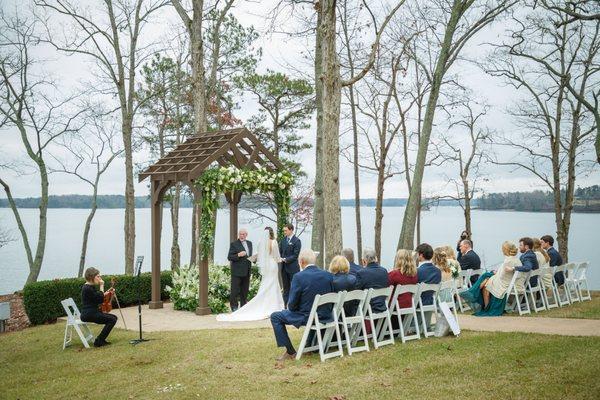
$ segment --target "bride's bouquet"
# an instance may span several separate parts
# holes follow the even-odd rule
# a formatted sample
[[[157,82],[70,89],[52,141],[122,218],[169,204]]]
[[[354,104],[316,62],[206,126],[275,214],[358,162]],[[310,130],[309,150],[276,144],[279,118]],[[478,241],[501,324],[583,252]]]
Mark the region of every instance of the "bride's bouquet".
[[[460,270],[461,270],[460,265],[458,261],[453,259],[448,259],[448,264],[450,268],[452,275],[453,278],[458,278]]]

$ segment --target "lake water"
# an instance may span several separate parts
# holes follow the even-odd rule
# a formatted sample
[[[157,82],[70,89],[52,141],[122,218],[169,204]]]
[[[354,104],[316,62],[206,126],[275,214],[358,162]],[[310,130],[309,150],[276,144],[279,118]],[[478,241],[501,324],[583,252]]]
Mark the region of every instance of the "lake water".
[[[486,265],[494,264],[502,260],[500,245],[505,240],[517,241],[522,236],[540,236],[544,234],[555,234],[553,213],[530,213],[503,211],[475,211],[472,216],[473,234],[476,251]],[[48,214],[48,228],[46,250],[39,280],[77,276],[82,233],[88,211],[80,209],[49,209]],[[86,265],[98,267],[103,273],[123,273],[123,209],[99,209],[94,219],[89,240]],[[600,214],[573,214],[570,238],[570,261],[591,261],[588,277],[592,289],[600,289],[600,270],[597,264],[600,259],[599,232]],[[0,294],[11,292],[22,288],[28,273],[26,257],[12,213],[9,208],[0,208],[0,223],[12,231],[12,236],[19,239],[0,248]],[[444,244],[455,245],[463,226],[462,210],[458,207],[439,207],[423,213],[422,228],[422,240],[436,246]],[[402,207],[384,207],[382,264],[388,268],[392,265],[404,210]],[[136,209],[136,255],[145,255],[143,271],[149,271],[151,251],[150,236],[150,209]],[[229,240],[229,210],[219,210],[217,222],[215,259],[221,263],[226,262]],[[180,244],[183,262],[188,261],[190,252],[191,208],[180,211]],[[342,211],[344,247],[356,248],[356,237],[353,208],[343,207]],[[169,268],[171,235],[170,215],[166,208],[164,214],[161,253],[163,269]],[[362,207],[363,246],[373,246],[374,208]],[[260,232],[267,222],[251,221],[252,215],[240,209],[240,225],[248,228],[250,241],[259,237]],[[23,209],[20,213],[30,235],[37,234],[37,209]],[[310,231],[306,230],[300,237],[305,246],[310,243]],[[35,248],[34,236],[30,236],[31,246]]]

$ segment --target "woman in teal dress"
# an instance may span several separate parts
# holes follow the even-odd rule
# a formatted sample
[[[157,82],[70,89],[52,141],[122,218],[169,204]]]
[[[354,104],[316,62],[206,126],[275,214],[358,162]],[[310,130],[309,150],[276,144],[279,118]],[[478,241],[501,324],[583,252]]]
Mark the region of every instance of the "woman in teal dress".
[[[510,242],[504,242],[502,246],[502,251],[505,257],[503,264],[498,268],[497,272],[487,272],[481,275],[471,288],[460,292],[460,296],[464,299],[475,312],[474,316],[502,316],[506,305],[506,293],[514,274],[515,268],[521,267],[521,263],[517,256],[518,251],[516,245]]]

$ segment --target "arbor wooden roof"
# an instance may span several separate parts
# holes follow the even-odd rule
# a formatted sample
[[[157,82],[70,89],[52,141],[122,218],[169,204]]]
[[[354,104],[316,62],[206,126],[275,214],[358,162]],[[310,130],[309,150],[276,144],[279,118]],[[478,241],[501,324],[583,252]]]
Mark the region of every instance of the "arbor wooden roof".
[[[271,152],[248,130],[242,127],[233,129],[202,133],[190,137],[152,165],[139,175],[140,182],[149,177],[153,180],[191,182],[199,177],[209,166],[215,162],[222,166],[228,166],[233,165],[238,168],[253,168],[263,167],[273,171],[280,170],[283,166],[276,156]]]

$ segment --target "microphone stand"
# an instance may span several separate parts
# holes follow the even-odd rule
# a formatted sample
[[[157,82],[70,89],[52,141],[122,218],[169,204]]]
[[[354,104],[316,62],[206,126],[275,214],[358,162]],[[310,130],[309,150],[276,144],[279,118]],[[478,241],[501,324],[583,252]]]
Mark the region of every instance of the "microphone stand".
[[[143,338],[142,333],[142,315],[141,300],[140,281],[140,277],[141,269],[144,257],[139,255],[136,260],[136,281],[138,300],[138,310],[139,332],[139,338],[130,340],[130,344],[136,345],[143,342],[149,341],[149,339]]]

